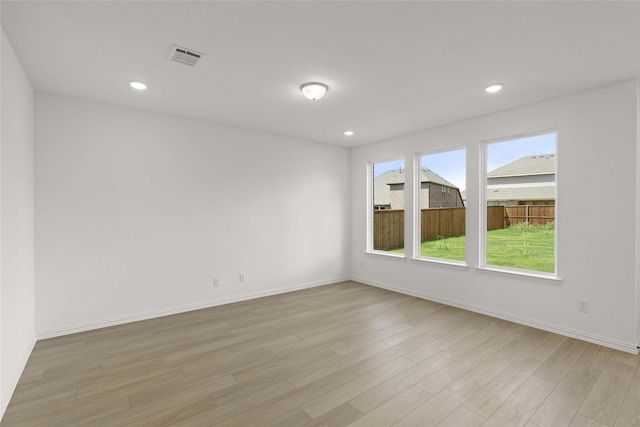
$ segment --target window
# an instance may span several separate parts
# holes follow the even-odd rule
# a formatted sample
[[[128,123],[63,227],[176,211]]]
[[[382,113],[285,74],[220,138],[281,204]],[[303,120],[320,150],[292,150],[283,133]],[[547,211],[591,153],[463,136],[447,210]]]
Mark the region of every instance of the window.
[[[404,189],[405,177],[405,165],[404,160],[395,160],[371,164],[371,195],[372,201],[370,229],[371,237],[369,250],[393,253],[404,253],[404,223],[405,193]]]
[[[556,180],[557,161],[556,152],[556,133],[545,133],[485,144],[485,175],[486,227],[484,235],[484,265],[551,273],[556,273],[555,207],[557,203]]]
[[[466,187],[466,149],[459,149],[450,151],[421,155],[420,160],[420,169],[417,186],[419,197],[418,231],[419,235],[419,257],[441,259],[464,262],[466,258],[466,240],[465,231],[466,213],[463,193]]]

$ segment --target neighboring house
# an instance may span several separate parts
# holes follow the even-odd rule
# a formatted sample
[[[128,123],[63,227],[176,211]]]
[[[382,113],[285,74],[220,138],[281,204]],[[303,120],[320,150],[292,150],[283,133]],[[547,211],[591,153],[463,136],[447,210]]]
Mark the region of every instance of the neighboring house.
[[[421,209],[451,207],[464,207],[464,203],[459,188],[452,183],[441,177],[432,171],[423,167],[420,172],[420,180],[421,184],[420,193],[420,199]],[[401,168],[387,171],[374,178],[374,210],[397,209],[404,209],[404,195],[405,169]]]
[[[555,154],[547,154],[543,155],[534,155],[526,156],[491,171],[487,175],[487,205],[492,206],[537,205],[555,205],[555,182],[556,160]]]

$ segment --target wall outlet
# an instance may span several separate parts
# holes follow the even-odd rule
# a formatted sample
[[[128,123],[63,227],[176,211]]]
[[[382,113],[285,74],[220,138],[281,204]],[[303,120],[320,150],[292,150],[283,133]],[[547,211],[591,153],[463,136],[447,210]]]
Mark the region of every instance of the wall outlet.
[[[216,277],[214,277],[213,282],[213,286],[215,287],[220,286],[220,278]]]
[[[239,275],[239,282],[241,283],[245,282],[245,274],[241,273]]]
[[[589,301],[585,300],[578,300],[578,311],[581,312],[585,313],[589,313]]]

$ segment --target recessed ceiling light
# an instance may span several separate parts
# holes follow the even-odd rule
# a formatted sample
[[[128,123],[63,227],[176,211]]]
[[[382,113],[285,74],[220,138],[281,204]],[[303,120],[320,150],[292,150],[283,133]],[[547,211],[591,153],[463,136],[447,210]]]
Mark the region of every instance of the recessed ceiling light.
[[[346,136],[350,136],[354,135],[355,132],[352,130],[346,130],[342,133]]]
[[[135,89],[139,90],[143,90],[147,89],[147,85],[143,83],[134,81],[132,81],[131,83],[130,81],[130,86]]]
[[[499,91],[503,88],[503,85],[498,83],[494,84],[493,84],[485,88],[485,91],[488,93],[495,93]]]
[[[318,100],[322,98],[326,94],[328,87],[326,84],[317,82],[310,82],[302,85],[301,90],[305,97],[311,100]]]

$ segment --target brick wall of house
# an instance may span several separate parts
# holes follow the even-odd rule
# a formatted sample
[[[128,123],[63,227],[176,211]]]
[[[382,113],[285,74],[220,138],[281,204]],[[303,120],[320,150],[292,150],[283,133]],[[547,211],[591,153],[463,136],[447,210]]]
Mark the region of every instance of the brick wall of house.
[[[430,186],[426,183],[421,183],[421,187],[419,197],[420,195],[420,209],[427,209],[429,208]]]
[[[462,207],[464,206],[458,189],[433,183],[422,183],[422,186],[428,186],[429,200],[429,206],[420,208],[458,207]]]
[[[391,184],[390,187],[390,204],[392,210],[405,209],[404,200],[404,184]]]
[[[442,185],[432,183],[422,182],[420,192],[420,209],[447,207],[463,207],[464,205],[458,189],[446,186],[444,186],[445,192],[442,191]],[[391,209],[396,210],[405,208],[404,191],[404,184],[390,184],[390,199]]]

